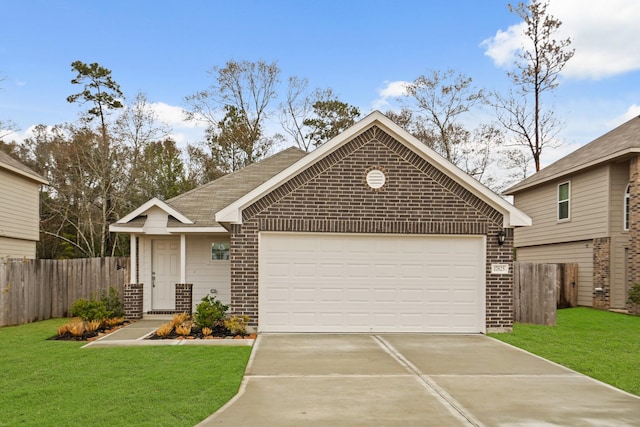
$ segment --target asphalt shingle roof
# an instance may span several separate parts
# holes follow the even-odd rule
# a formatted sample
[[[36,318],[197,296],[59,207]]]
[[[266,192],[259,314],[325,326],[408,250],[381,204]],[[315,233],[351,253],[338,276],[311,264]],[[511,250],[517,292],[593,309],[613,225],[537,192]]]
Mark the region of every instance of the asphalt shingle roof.
[[[304,157],[307,153],[295,147],[291,147],[261,161],[229,174],[188,192],[182,194],[166,201],[166,203],[192,220],[195,224],[189,225],[169,222],[168,226],[193,227],[207,227],[220,226],[215,220],[215,213],[221,210],[282,171]]]
[[[31,169],[4,152],[0,150],[0,167],[6,169],[11,170],[18,173],[23,176],[42,183],[46,183],[46,180],[42,176],[35,172]]]
[[[623,157],[632,153],[640,153],[640,116],[632,119],[564,157],[504,191],[504,194],[514,194],[522,190],[568,175],[595,165]]]

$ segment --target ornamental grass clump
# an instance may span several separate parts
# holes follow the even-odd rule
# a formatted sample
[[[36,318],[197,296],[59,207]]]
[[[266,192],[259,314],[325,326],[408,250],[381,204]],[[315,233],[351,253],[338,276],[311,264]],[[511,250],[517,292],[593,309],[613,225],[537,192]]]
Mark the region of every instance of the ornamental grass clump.
[[[192,322],[190,321],[185,321],[185,322],[175,327],[175,330],[178,335],[183,336],[187,336],[191,334],[192,326]]]
[[[169,322],[162,324],[156,331],[156,335],[160,337],[164,337],[169,336],[172,332],[174,328],[173,322]]]

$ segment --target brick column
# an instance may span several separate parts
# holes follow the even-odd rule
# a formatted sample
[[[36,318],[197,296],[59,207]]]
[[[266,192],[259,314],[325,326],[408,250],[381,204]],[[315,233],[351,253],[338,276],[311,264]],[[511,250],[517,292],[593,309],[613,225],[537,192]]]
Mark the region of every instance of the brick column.
[[[628,290],[634,283],[640,283],[640,156],[636,156],[630,160],[629,181],[630,181],[629,196],[629,247],[627,264],[628,268],[627,275],[628,280],[626,285]]]
[[[143,283],[131,283],[124,285],[124,292],[123,303],[125,314],[125,318],[130,320],[137,319],[141,319],[143,316]]]
[[[185,312],[191,314],[192,310],[192,290],[193,284],[176,284],[175,295],[175,310],[180,313]]]
[[[606,309],[610,308],[610,279],[611,275],[610,268],[610,238],[597,238],[593,240],[593,285],[594,289],[593,294],[593,307],[598,308]],[[602,289],[596,292],[595,288]]]

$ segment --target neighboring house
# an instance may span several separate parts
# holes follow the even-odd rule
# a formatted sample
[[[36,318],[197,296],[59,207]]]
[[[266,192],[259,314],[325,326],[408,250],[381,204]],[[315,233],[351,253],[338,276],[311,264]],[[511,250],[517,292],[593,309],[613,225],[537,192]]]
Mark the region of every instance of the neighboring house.
[[[36,243],[39,239],[39,223],[40,219],[39,204],[39,194],[41,185],[48,183],[45,179],[27,167],[4,152],[0,151],[0,258],[36,258]]]
[[[532,217],[534,226],[515,230],[515,241],[518,260],[545,263],[569,262],[578,263],[578,305],[617,309],[625,307],[630,283],[640,281],[640,178],[638,174],[640,149],[640,117],[636,117],[561,159],[505,191],[514,197],[514,205]]]
[[[307,155],[294,147],[163,203],[155,198],[111,226],[111,231],[131,233],[132,279],[142,283],[144,312],[174,309],[178,304],[173,295],[177,286],[193,284],[193,306],[206,294],[215,293],[224,303],[231,303],[231,313],[248,315],[261,332],[485,332],[491,330],[511,330],[513,313],[512,249],[513,227],[530,225],[530,218],[424,145],[379,112],[374,112],[335,138]]]

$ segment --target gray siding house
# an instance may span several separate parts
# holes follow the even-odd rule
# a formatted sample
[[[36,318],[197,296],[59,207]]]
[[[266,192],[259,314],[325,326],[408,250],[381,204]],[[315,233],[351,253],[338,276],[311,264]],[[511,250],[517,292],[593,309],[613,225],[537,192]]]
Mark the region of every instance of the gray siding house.
[[[513,322],[512,240],[514,227],[531,225],[530,218],[424,145],[378,111],[373,113],[308,155],[294,147],[168,201],[151,200],[111,226],[111,231],[131,234],[131,269],[135,287],[142,290],[142,310],[148,312],[176,310],[184,300],[182,290],[191,286],[194,307],[203,295],[214,294],[230,306],[231,313],[248,315],[259,332],[477,332],[510,330]]]
[[[517,260],[546,263],[573,262],[579,265],[578,301],[579,305],[611,309],[623,309],[626,305],[628,288],[633,283],[640,281],[640,229],[640,183],[638,176],[638,166],[640,151],[640,117],[636,117],[538,172],[504,192],[514,197],[514,205],[529,215],[533,220],[533,226],[515,230],[515,246],[517,250]]]
[[[40,219],[39,204],[39,193],[41,185],[48,183],[45,179],[4,152],[0,151],[0,258],[27,258],[31,259],[36,257],[36,243],[39,239],[39,223]]]

